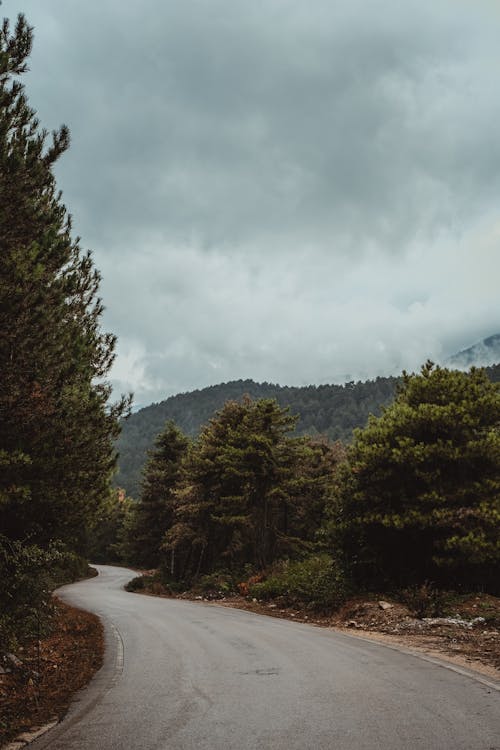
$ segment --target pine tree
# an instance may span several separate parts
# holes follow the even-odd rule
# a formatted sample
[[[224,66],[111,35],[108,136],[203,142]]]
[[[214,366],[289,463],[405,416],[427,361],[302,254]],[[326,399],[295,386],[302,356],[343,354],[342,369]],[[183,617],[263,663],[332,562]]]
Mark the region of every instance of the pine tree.
[[[157,437],[154,448],[144,469],[141,498],[134,511],[134,517],[129,530],[129,546],[134,562],[148,568],[157,567],[164,556],[161,548],[166,531],[173,525],[176,498],[175,493],[181,476],[182,462],[186,454],[189,444],[187,439],[173,422],[169,421],[161,434]]]
[[[166,549],[175,550],[178,577],[190,578],[222,568],[241,570],[246,564],[258,569],[265,568],[278,558],[300,555],[311,549],[315,534],[323,520],[323,511],[332,470],[337,461],[336,453],[324,442],[290,436],[297,420],[272,400],[262,399],[255,402],[245,397],[241,402],[229,401],[206,426],[187,456],[178,491],[173,524],[166,536]]]
[[[358,582],[376,585],[420,583],[428,580],[452,586],[469,585],[497,586],[500,579],[500,387],[489,380],[484,370],[474,369],[467,373],[442,369],[427,362],[419,375],[404,375],[403,384],[393,404],[385,410],[380,418],[371,417],[366,429],[357,431],[339,482],[339,492],[332,513],[333,536],[344,549]]]
[[[29,104],[19,77],[25,73],[32,44],[32,30],[21,14],[13,31],[5,19],[0,32],[0,421],[0,528],[11,539],[27,539],[43,545],[56,538],[78,544],[87,519],[105,493],[115,461],[113,444],[118,432],[118,419],[126,408],[125,400],[108,407],[110,388],[103,380],[113,362],[115,338],[99,329],[103,307],[97,295],[100,279],[89,252],[82,252],[78,240],[71,237],[71,222],[56,186],[52,167],[69,146],[69,131],[64,125],[49,138]]]

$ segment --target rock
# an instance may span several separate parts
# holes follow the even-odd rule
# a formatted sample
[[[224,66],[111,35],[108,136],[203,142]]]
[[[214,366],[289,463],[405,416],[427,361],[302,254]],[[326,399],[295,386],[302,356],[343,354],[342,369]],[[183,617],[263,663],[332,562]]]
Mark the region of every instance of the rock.
[[[393,608],[394,605],[386,601],[382,600],[381,599],[378,603],[379,608],[385,611],[386,610]]]
[[[24,666],[23,662],[14,654],[8,652],[5,656],[5,660],[14,668],[18,669],[22,669]]]
[[[471,620],[466,620],[458,616],[456,617],[447,617],[423,618],[424,623],[431,627],[448,626],[453,626],[465,628],[469,630],[485,622],[485,618],[479,617],[474,618]]]
[[[277,605],[273,603],[269,604],[268,603],[268,608],[273,609],[277,608]]]
[[[346,624],[347,627],[355,627],[357,628],[358,626],[355,620],[349,620]]]
[[[54,727],[58,722],[57,718],[56,719],[43,726],[21,734],[16,740],[26,743],[31,743],[36,739],[40,737]]]

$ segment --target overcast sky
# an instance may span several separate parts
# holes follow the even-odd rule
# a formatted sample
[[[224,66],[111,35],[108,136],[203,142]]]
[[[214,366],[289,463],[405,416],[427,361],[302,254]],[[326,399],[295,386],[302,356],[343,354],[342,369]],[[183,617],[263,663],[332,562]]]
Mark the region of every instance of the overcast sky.
[[[118,335],[118,358],[112,375],[118,391],[134,390],[136,403],[144,405],[182,391],[239,378],[298,385],[368,378],[418,368],[428,357],[438,360],[500,329],[500,4],[495,0],[250,0],[4,0],[0,13],[13,19],[22,10],[35,28],[35,44],[26,84],[29,98],[47,129],[69,124],[73,145],[57,167],[58,182],[84,248],[90,248],[103,275],[104,327]]]

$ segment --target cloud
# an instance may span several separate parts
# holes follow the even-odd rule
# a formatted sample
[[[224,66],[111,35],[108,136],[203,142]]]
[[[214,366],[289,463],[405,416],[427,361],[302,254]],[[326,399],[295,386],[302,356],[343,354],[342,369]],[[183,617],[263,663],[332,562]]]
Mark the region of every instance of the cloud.
[[[35,48],[27,92],[48,128],[69,122],[73,146],[57,168],[58,179],[85,245],[92,247],[104,277],[105,325],[120,336],[115,378],[120,388],[132,388],[141,404],[181,391],[242,376],[293,384],[386,374],[417,366],[429,356],[439,358],[499,328],[500,316],[492,281],[497,275],[500,173],[498,13],[492,3],[461,0],[316,2],[307,6],[297,0],[188,0],[179,4],[148,0],[140,5],[104,0],[98,6],[67,0],[47,0],[42,7],[33,0],[6,0],[1,10],[11,17],[23,9],[35,27]]]

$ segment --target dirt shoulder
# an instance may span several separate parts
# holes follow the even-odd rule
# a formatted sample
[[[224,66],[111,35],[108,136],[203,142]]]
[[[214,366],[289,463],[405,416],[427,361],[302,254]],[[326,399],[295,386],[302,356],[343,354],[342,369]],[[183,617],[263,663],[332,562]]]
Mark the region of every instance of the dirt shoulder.
[[[65,713],[75,692],[86,685],[102,664],[104,648],[103,626],[95,615],[70,606],[56,598],[56,608],[53,631],[49,636],[32,642],[16,652],[16,659],[7,661],[0,666],[0,746],[24,732],[30,731],[61,718]]]

